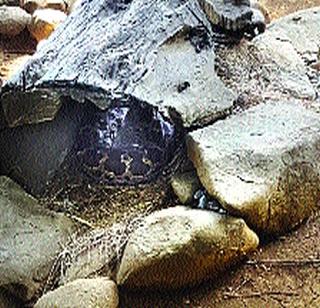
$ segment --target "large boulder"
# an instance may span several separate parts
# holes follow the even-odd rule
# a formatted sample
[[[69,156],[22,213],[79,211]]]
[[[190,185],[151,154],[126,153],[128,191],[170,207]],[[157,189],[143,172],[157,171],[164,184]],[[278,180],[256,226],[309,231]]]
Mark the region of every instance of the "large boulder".
[[[76,230],[76,225],[69,219],[61,215],[46,210],[41,207],[35,199],[23,191],[20,187],[7,177],[0,177],[0,255],[0,287],[5,287],[18,296],[25,300],[29,300],[34,297],[36,293],[45,283],[56,256],[69,239],[71,234]]]
[[[242,219],[225,216],[215,213],[178,206],[153,213],[146,218],[142,226],[133,233],[126,246],[117,276],[117,283],[132,288],[177,288],[198,283],[204,279],[212,278],[232,264],[238,261],[258,246],[259,240],[255,233],[250,230]]]
[[[196,167],[200,180],[211,196],[218,199],[223,206],[232,213],[242,217],[257,230],[269,233],[282,233],[293,228],[310,215],[316,209],[320,194],[320,116],[297,103],[280,101],[257,106],[200,130],[195,131],[190,134],[188,140],[189,155]]]
[[[93,308],[98,307],[113,308],[117,308],[119,302],[117,288],[116,284],[112,281],[105,278],[93,278],[91,279],[79,279],[67,284],[47,293],[38,300],[34,307],[37,308],[48,308],[59,307],[70,308],[74,307],[83,308]]]

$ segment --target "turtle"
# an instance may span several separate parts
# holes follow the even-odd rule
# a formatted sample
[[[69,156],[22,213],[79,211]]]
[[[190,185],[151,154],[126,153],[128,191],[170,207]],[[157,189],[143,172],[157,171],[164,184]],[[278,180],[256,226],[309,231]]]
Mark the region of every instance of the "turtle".
[[[264,20],[250,6],[250,1],[220,0],[157,0],[148,2],[143,0],[84,0],[81,4],[39,49],[25,65],[1,88],[0,133],[0,147],[5,150],[0,153],[0,173],[9,175],[31,193],[37,196],[43,196],[54,180],[64,182],[66,178],[62,174],[72,178],[79,178],[89,186],[95,185],[112,187],[148,185],[161,180],[165,181],[182,167],[186,159],[185,137],[187,130],[179,114],[170,108],[161,108],[161,101],[156,105],[145,97],[136,96],[135,88],[149,72],[161,46],[177,38],[190,42],[197,54],[209,49],[213,54],[215,46],[232,38],[251,37],[265,30]],[[182,95],[191,86],[187,81],[177,84],[176,93]]]

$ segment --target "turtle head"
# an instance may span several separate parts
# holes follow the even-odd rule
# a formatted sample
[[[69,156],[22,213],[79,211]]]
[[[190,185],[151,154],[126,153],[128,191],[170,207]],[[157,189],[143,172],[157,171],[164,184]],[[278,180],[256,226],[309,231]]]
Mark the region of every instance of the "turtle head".
[[[174,163],[184,144],[184,137],[183,128],[167,116],[163,114],[156,108],[131,96],[126,105],[115,101],[108,109],[102,110],[91,104],[90,108],[79,132],[74,149],[70,154],[74,165],[73,170],[79,170],[91,182],[97,182],[112,185],[135,185],[156,180],[161,176],[170,174],[170,170],[175,168]]]

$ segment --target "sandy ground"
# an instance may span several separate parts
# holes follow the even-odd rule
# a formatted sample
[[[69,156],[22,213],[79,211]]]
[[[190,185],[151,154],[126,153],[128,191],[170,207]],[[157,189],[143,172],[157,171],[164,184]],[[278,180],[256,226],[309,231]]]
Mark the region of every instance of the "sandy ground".
[[[264,242],[255,254],[250,256],[246,262],[230,270],[219,280],[208,281],[195,288],[177,291],[171,294],[167,293],[157,293],[149,291],[131,293],[120,289],[121,307],[263,307],[320,307],[320,216],[313,216],[297,230],[285,236]],[[35,50],[36,45],[26,31],[14,39],[0,38],[0,81],[8,78],[20,65],[24,63]],[[297,10],[313,6],[320,6],[320,0],[260,0],[267,9],[271,18],[274,19]]]

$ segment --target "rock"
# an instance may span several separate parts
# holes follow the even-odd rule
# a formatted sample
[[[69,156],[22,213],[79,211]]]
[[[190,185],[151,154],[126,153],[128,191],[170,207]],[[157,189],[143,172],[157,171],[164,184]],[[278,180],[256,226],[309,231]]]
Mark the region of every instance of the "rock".
[[[307,63],[311,63],[317,61],[317,54],[319,50],[320,46],[320,8],[318,7],[300,11],[286,16],[276,21],[270,25],[268,32],[270,33],[279,40],[288,42],[293,45],[294,49],[298,52]]]
[[[201,184],[199,180],[195,171],[190,171],[185,173],[174,175],[171,182],[171,185],[175,194],[177,195],[181,203],[184,204],[192,202],[195,192],[201,188]]]
[[[17,35],[24,30],[27,25],[31,22],[31,17],[29,14],[19,7],[0,6],[0,35],[11,36],[15,36]]]
[[[60,214],[56,214],[40,207],[35,199],[23,191],[20,187],[7,177],[0,177],[0,237],[1,241],[0,246],[0,287],[4,287],[9,288],[11,292],[25,300],[30,300],[43,285],[53,264],[53,262],[57,254],[69,239],[70,235],[77,229],[72,221]]]
[[[243,28],[245,20],[244,16],[250,15],[250,0],[235,1],[231,0],[232,1],[214,0],[199,0],[199,2],[211,22],[216,25],[218,24],[223,27],[229,30],[235,30],[239,28]],[[237,3],[237,5],[233,4]]]
[[[47,39],[50,35],[59,25],[61,23],[66,19],[67,15],[60,11],[52,9],[41,9],[35,11],[32,17],[31,24],[27,27],[31,34],[38,42],[44,39]]]
[[[20,5],[20,1],[18,0],[0,0],[0,6],[14,6],[18,7]]]
[[[307,74],[307,63],[316,59],[320,44],[319,33],[318,29],[320,25],[319,21],[320,9],[315,8],[308,10],[299,12],[280,19],[273,22],[262,35],[259,35],[250,42],[244,42],[235,48],[225,50],[221,50],[217,52],[219,74],[225,83],[230,86],[238,94],[246,93],[254,103],[264,101],[270,99],[277,100],[294,98],[301,99],[314,100],[317,96],[316,91]]]
[[[53,291],[51,291],[42,296],[34,306],[36,308],[66,307],[72,307],[87,308],[94,307],[117,308],[119,302],[117,288],[116,284],[112,281],[106,278],[93,278],[91,279],[79,279],[60,287]]]
[[[67,6],[68,15],[69,14],[73,12],[73,11],[79,7],[82,1],[83,0],[66,0]]]
[[[67,12],[67,3],[63,0],[22,0],[21,6],[28,12],[32,15],[36,10],[48,8],[62,11],[63,12]]]
[[[190,42],[182,38],[178,38],[165,44],[160,47],[155,60],[151,68],[146,75],[135,87],[133,94],[137,97],[163,109],[175,110],[181,116],[183,123],[186,127],[203,125],[229,113],[236,98],[235,94],[223,84],[214,71],[215,61],[215,55],[212,49],[206,49],[199,53],[195,49]]]
[[[315,113],[304,108],[299,103],[280,101],[282,102],[269,102],[247,110],[241,114],[237,114],[203,129],[192,132],[188,137],[188,148],[189,156],[196,168],[199,178],[209,194],[218,199],[222,206],[234,214],[243,217],[250,226],[261,232],[276,234],[290,230],[299,224],[314,211],[320,198],[320,116]]]
[[[153,213],[146,218],[143,225],[134,232],[127,243],[117,275],[117,283],[126,287],[135,288],[177,288],[195,284],[205,279],[212,278],[231,264],[237,262],[245,255],[255,249],[258,245],[258,238],[255,233],[250,230],[242,219],[225,216],[212,212],[191,209],[186,207],[178,206]]]

